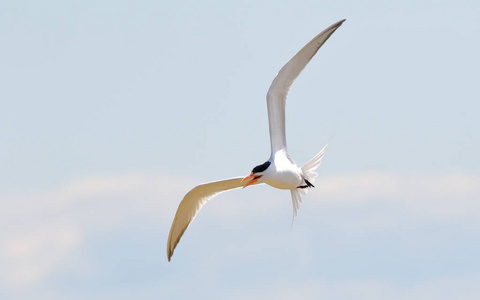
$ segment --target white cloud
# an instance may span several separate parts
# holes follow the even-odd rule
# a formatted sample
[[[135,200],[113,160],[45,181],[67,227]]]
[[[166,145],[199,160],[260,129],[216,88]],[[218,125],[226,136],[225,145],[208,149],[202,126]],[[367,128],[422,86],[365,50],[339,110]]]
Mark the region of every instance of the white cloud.
[[[318,189],[312,191],[312,196],[320,198],[322,205],[326,202],[335,204],[350,203],[362,203],[374,201],[382,201],[399,203],[413,210],[432,215],[455,216],[473,213],[480,214],[480,176],[465,174],[443,174],[403,175],[373,172],[320,177],[317,181]]]
[[[79,228],[75,226],[67,226],[65,222],[61,222],[56,226],[48,225],[40,228],[36,227],[31,229],[31,231],[15,236],[9,236],[2,242],[2,246],[0,252],[0,259],[2,262],[3,276],[2,280],[10,287],[20,287],[36,283],[44,278],[61,265],[74,249],[79,246],[82,241],[82,237]]]
[[[442,300],[459,299],[472,300],[480,298],[480,286],[476,283],[480,282],[480,274],[474,274],[469,276],[443,277],[438,277],[406,286],[394,285],[385,281],[373,279],[369,280],[347,280],[343,281],[311,280],[304,282],[280,281],[273,284],[252,290],[233,291],[227,298],[230,299],[313,299],[356,299],[381,300],[385,299],[396,300],[414,300],[431,299]]]
[[[38,192],[1,195],[2,207],[0,214],[0,259],[2,263],[3,285],[19,288],[39,283],[61,267],[71,258],[82,245],[92,230],[101,230],[108,233],[121,227],[126,218],[135,217],[139,218],[150,217],[160,219],[165,231],[167,231],[176,209],[184,194],[199,182],[193,179],[175,177],[171,175],[135,173],[125,175],[93,176],[76,180],[48,190]],[[317,181],[317,189],[311,191],[307,197],[314,198],[308,202],[317,205],[359,205],[373,201],[380,202],[396,202],[417,213],[428,215],[456,217],[480,213],[480,180],[478,176],[462,174],[432,175],[401,175],[370,172],[344,175],[320,177]],[[206,208],[210,212],[224,219],[242,218],[242,212],[251,214],[253,209],[257,214],[285,208],[284,202],[278,201],[278,197],[282,197],[289,202],[289,192],[273,190],[269,187],[256,187],[221,195],[219,201],[212,201]]]
[[[2,207],[0,214],[0,262],[2,262],[2,283],[13,288],[18,288],[39,283],[59,268],[63,267],[63,263],[71,257],[84,241],[86,236],[91,230],[110,232],[122,224],[125,219],[132,216],[140,217],[149,215],[164,219],[166,225],[173,216],[180,197],[186,190],[185,185],[189,184],[188,180],[176,181],[173,177],[151,174],[129,174],[109,176],[93,176],[76,180],[55,188],[38,192],[1,195]]]

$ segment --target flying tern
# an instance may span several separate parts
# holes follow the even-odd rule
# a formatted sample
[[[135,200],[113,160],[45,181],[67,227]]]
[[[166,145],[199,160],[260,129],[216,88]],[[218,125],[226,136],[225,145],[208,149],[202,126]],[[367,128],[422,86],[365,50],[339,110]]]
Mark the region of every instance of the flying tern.
[[[264,163],[253,168],[250,174],[244,177],[239,177],[201,184],[187,193],[179,205],[170,230],[167,247],[167,257],[169,262],[180,239],[201,208],[213,197],[218,194],[233,189],[263,183],[279,189],[290,190],[293,204],[293,217],[294,219],[304,196],[309,188],[314,188],[313,184],[317,176],[316,168],[321,164],[327,145],[323,149],[302,167],[298,167],[287,151],[285,127],[285,108],[287,96],[294,81],[323,44],[342,24],[346,20],[342,20],[327,28],[315,37],[284,65],[274,79],[267,93],[267,103],[271,149],[270,158]]]

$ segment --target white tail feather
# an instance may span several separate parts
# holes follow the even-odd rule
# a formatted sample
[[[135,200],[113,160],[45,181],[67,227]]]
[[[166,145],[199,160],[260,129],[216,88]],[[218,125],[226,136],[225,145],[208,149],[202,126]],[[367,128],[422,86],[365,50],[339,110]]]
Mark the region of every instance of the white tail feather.
[[[323,147],[321,151],[316,155],[308,162],[303,166],[302,165],[301,169],[306,179],[310,181],[312,183],[314,182],[318,175],[315,171],[320,165],[324,156],[328,144]]]
[[[303,174],[308,181],[313,184],[318,175],[315,171],[320,165],[322,161],[324,155],[328,144],[321,148],[323,149],[301,168]],[[296,189],[292,189],[291,191],[293,210],[292,227],[295,217],[297,216],[297,212],[302,202],[304,196],[307,194],[308,188],[301,189],[300,187]]]
[[[293,226],[294,220],[297,215],[297,212],[302,202],[303,198],[307,193],[307,189],[302,189],[298,188],[296,189],[292,189],[291,192],[293,208],[293,213],[292,224],[292,228]]]

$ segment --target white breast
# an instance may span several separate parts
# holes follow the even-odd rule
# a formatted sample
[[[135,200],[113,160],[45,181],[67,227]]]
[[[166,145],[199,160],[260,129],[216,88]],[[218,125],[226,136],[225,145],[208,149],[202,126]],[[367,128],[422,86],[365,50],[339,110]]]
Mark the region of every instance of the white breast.
[[[273,162],[266,171],[262,178],[262,182],[279,189],[294,189],[303,184],[303,180],[302,171],[288,155],[286,152],[277,152],[271,160]]]

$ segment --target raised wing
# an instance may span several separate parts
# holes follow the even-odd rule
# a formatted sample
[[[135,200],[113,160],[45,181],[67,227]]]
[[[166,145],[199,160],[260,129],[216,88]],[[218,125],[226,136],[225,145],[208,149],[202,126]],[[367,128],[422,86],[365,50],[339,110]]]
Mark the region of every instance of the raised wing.
[[[279,150],[286,149],[285,120],[285,106],[287,97],[291,86],[300,73],[325,42],[345,20],[341,20],[326,29],[315,37],[284,65],[275,78],[272,83],[267,94],[267,102],[271,147],[272,155]]]
[[[183,234],[195,217],[199,211],[206,203],[209,200],[217,194],[236,188],[243,187],[244,183],[241,182],[243,178],[241,177],[207,183],[197,186],[187,193],[179,205],[169,233],[167,249],[167,255],[169,262],[174,250]]]

